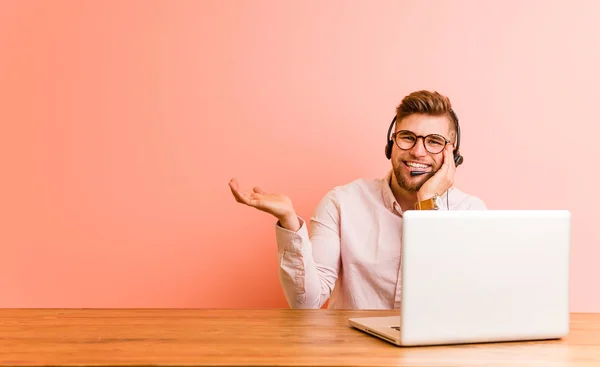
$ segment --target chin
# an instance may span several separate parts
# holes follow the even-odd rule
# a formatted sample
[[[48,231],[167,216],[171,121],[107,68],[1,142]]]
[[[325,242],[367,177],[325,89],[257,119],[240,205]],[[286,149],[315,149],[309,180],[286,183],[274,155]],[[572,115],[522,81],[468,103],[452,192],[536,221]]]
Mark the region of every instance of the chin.
[[[415,176],[411,176],[410,173],[402,172],[397,172],[400,170],[395,170],[397,183],[403,189],[409,192],[418,192],[421,187],[427,179],[428,175]]]

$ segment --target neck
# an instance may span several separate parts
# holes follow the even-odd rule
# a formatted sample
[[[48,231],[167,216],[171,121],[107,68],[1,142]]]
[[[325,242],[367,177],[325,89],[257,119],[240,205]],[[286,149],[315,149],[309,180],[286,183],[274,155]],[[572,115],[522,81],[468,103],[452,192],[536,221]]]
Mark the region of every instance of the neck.
[[[398,183],[395,175],[392,170],[392,175],[390,181],[390,187],[395,198],[401,207],[403,211],[411,210],[414,209],[414,206],[417,201],[417,192],[411,192],[404,189],[400,187]]]

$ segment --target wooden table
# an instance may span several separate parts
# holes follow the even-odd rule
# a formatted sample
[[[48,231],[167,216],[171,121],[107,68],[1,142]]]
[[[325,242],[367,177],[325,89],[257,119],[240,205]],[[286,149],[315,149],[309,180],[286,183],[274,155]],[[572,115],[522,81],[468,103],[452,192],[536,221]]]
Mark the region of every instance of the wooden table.
[[[398,347],[349,327],[347,321],[349,317],[394,315],[389,311],[290,310],[285,309],[263,310],[157,309],[92,309],[18,310],[0,309],[0,364],[15,366],[51,365],[72,366],[92,365],[115,366],[137,365],[174,366],[194,365],[239,366],[465,366],[573,366],[600,367],[600,314],[573,314],[571,323],[572,331],[566,339],[552,341],[478,344],[436,347]]]

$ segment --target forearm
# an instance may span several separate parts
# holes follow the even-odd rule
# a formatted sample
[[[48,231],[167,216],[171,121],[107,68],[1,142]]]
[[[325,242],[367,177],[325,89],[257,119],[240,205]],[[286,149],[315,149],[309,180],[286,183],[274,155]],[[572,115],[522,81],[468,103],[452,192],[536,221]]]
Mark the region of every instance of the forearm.
[[[318,309],[326,302],[330,295],[330,292],[326,290],[323,281],[319,275],[315,264],[304,256],[297,256],[296,259],[303,264],[298,266],[292,258],[287,261],[281,257],[281,265],[279,268],[279,278],[286,299],[290,307],[294,309]],[[291,255],[287,254],[288,258]]]
[[[303,221],[298,218],[299,230],[294,232],[281,228],[277,229],[277,239],[279,251],[279,278],[286,300],[291,308],[303,308],[318,309],[325,303],[331,294],[337,275],[337,269],[333,269],[328,265],[315,261],[313,250],[313,245]]]

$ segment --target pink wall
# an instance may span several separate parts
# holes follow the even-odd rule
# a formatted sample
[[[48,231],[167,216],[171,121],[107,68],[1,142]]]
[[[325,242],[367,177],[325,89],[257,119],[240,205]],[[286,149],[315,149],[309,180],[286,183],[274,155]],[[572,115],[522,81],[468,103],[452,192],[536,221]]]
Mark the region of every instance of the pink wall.
[[[385,133],[395,107],[404,95],[416,89],[434,89],[450,96],[462,122],[464,165],[459,168],[458,186],[484,199],[491,209],[569,209],[573,212],[572,311],[600,311],[599,188],[595,180],[600,134],[597,114],[600,55],[599,2],[363,1],[291,2],[269,1],[114,1],[4,1],[0,3],[0,165],[3,174],[0,183],[0,307],[286,307],[277,278],[277,259],[273,218],[234,202],[227,185],[236,176],[245,190],[255,185],[290,195],[300,215],[309,217],[316,203],[329,188],[357,178],[382,176],[390,166],[383,153]]]

